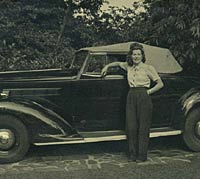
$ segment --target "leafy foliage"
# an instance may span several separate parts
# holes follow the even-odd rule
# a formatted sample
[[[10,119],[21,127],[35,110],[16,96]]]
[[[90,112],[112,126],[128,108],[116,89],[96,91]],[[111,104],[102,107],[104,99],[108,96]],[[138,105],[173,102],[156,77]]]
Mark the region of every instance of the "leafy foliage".
[[[25,1],[27,0],[15,1],[11,1],[8,0],[0,2],[0,39],[1,37],[0,46],[0,71],[13,70],[35,69],[50,68],[54,68],[61,67],[68,62],[72,60],[72,56],[74,51],[69,44],[69,39],[64,39],[61,47],[59,52],[55,50],[56,46],[56,42],[58,35],[64,12],[64,5],[63,1],[48,0],[41,1],[39,0]]]
[[[144,2],[148,4],[148,7],[146,16],[146,20],[142,22],[148,24],[149,35],[146,39],[147,43],[151,44],[165,47],[170,48],[173,53],[178,61],[183,65],[185,69],[189,71],[194,70],[198,71],[200,62],[200,28],[200,5],[198,0],[180,0],[176,1],[172,0],[168,0],[164,1],[160,0],[152,1],[154,0],[147,0]]]
[[[103,1],[104,0],[90,0],[86,1],[82,0],[68,0],[65,2],[62,0],[30,0],[32,1],[24,0],[2,0],[0,3],[0,38],[2,39],[0,43],[0,71],[12,70],[35,69],[52,68],[63,67],[72,60],[75,50],[75,49],[92,44],[96,40],[95,36],[95,32],[92,28],[88,26],[87,22],[85,21],[86,17],[92,17],[96,16],[99,9]],[[68,8],[70,13],[67,13],[66,24],[64,31],[64,34],[58,46],[58,39],[60,35],[64,17]],[[80,16],[80,14],[82,10],[86,14]]]
[[[72,60],[75,50],[82,47],[115,43],[129,41],[138,41],[153,45],[170,48],[176,58],[184,67],[188,71],[194,70],[198,71],[200,63],[200,47],[199,43],[200,39],[200,5],[197,0],[144,0],[144,3],[134,1],[133,6],[120,8],[110,6],[107,11],[101,11],[100,7],[105,0],[40,0],[1,0],[0,5],[0,71],[8,70],[31,69],[52,68],[63,67]]]

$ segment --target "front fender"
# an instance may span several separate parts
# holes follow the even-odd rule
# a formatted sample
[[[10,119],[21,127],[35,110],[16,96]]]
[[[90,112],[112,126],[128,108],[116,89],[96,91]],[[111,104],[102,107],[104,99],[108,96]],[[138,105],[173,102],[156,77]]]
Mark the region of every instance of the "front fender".
[[[184,112],[185,116],[187,115],[190,110],[194,108],[194,106],[197,106],[195,105],[200,104],[200,87],[196,87],[198,88],[193,88],[186,92],[180,99],[182,107],[182,109]]]
[[[4,101],[0,101],[0,112],[4,113],[7,111],[18,114],[19,113],[30,116],[34,119],[42,122],[47,125],[47,126],[60,131],[61,134],[66,136],[73,133],[74,129],[73,128],[63,117],[51,110],[38,103],[33,101],[17,100],[13,101],[5,100]],[[28,119],[23,119],[26,120],[30,120]]]

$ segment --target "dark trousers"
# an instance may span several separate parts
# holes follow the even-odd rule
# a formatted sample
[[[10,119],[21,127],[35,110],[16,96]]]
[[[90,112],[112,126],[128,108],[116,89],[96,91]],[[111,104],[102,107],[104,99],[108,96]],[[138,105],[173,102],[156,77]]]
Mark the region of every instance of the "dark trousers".
[[[129,155],[131,154],[133,158],[141,160],[146,160],[147,158],[147,153],[149,141],[149,134],[151,122],[152,114],[152,103],[151,98],[147,93],[146,88],[140,87],[136,87],[134,88],[130,88],[130,89],[127,96],[126,115],[126,133],[128,141],[128,147]]]

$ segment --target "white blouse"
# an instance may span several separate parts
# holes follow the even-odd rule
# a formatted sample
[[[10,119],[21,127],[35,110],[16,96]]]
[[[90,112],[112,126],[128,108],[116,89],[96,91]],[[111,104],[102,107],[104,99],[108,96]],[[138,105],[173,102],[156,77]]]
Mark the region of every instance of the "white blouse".
[[[121,62],[120,65],[120,67],[127,71],[128,83],[130,87],[145,87],[149,88],[150,86],[151,80],[154,81],[159,80],[157,79],[161,79],[160,78],[154,67],[150,65],[146,64],[142,62],[141,62],[137,65],[129,66],[127,62]]]

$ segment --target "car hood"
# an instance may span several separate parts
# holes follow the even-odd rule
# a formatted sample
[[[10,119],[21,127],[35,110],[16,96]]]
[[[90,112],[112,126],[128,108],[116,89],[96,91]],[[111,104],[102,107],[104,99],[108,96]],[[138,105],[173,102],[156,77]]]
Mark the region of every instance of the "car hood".
[[[75,78],[77,74],[77,71],[75,71],[72,69],[63,70],[59,68],[57,69],[52,69],[34,70],[16,71],[12,71],[0,72],[0,81],[4,81],[26,80],[32,80],[37,79],[37,80],[41,79],[45,79],[62,78],[66,78],[66,80],[69,76],[70,80],[72,77]]]

